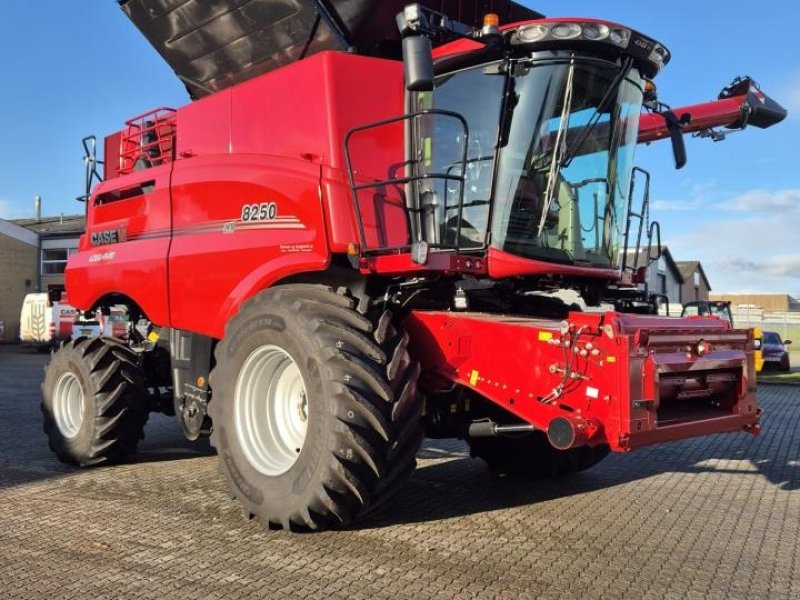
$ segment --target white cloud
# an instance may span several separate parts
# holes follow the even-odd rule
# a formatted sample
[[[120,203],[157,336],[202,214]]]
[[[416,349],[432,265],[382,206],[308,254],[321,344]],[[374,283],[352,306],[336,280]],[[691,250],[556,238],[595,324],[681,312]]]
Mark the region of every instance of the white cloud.
[[[655,211],[692,211],[708,206],[710,201],[717,199],[719,195],[717,179],[705,180],[707,181],[692,182],[688,192],[684,199],[678,200],[655,199],[651,203],[651,209]]]
[[[651,209],[655,211],[688,211],[697,210],[703,204],[701,199],[671,201],[669,200],[657,199],[651,202]]]
[[[722,210],[742,212],[754,212],[795,211],[800,212],[800,189],[786,189],[773,191],[762,189],[748,191],[727,201],[718,203],[714,207]]]
[[[742,273],[742,272],[755,273],[765,277],[778,278],[796,278],[800,279],[800,254],[795,254],[791,255],[786,255],[772,256],[762,261],[757,261],[741,257],[734,257],[722,258],[716,262],[722,268],[730,271]]]
[[[800,189],[765,190],[755,189],[716,203],[715,221],[683,219],[679,231],[669,230],[666,241],[675,260],[700,260],[709,278],[713,290],[719,292],[761,291],[800,295],[800,237],[797,224],[800,217]]]

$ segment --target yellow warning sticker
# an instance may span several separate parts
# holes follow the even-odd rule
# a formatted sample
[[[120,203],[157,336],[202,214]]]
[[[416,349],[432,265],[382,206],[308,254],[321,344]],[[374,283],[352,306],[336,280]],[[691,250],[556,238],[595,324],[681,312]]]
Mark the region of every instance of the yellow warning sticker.
[[[611,363],[615,363],[616,361],[616,357],[614,356],[609,356],[606,358],[606,362]]]
[[[469,381],[470,385],[474,386],[477,384],[479,377],[479,372],[476,370],[472,370],[470,374],[470,376]]]
[[[149,333],[147,337],[150,342],[155,343],[159,340],[159,336],[157,332],[153,331]]]
[[[553,333],[549,331],[539,331],[538,336],[538,340],[541,341],[548,341],[552,339],[553,337]]]

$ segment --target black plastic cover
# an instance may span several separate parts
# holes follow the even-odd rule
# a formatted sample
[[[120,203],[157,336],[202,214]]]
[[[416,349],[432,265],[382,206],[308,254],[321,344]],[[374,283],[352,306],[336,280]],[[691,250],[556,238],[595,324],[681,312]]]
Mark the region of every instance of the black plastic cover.
[[[394,17],[411,0],[118,0],[123,10],[185,84],[193,98],[199,98],[324,50],[350,50],[363,55],[401,59],[401,45]],[[474,27],[479,27],[486,12],[498,13],[502,23],[543,18],[541,14],[508,0],[424,0],[417,3]]]

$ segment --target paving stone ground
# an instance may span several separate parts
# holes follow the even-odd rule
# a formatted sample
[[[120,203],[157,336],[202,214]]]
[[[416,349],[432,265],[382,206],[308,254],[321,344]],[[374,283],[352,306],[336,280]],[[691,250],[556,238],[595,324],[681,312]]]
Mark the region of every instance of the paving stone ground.
[[[737,434],[684,441],[609,458],[589,472],[556,482],[534,483],[495,478],[458,443],[427,442],[423,448],[415,476],[382,515],[351,530],[302,535],[264,531],[257,521],[248,521],[228,495],[207,442],[186,443],[175,421],[153,415],[135,464],[80,471],[58,463],[48,449],[39,419],[39,384],[46,357],[29,350],[4,347],[0,355],[0,599],[146,599],[329,598],[356,599],[485,598],[720,599],[800,599],[800,388],[763,385],[758,394],[765,411],[763,436]]]

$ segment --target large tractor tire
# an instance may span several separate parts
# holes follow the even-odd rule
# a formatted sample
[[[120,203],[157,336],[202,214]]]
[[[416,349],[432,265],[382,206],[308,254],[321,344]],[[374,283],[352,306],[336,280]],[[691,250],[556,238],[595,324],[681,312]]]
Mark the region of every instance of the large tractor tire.
[[[266,527],[297,530],[315,530],[346,525],[372,511],[397,491],[416,466],[415,456],[423,437],[420,422],[421,402],[417,387],[419,368],[408,356],[407,335],[396,332],[390,311],[372,315],[367,302],[354,299],[347,292],[316,285],[285,285],[262,292],[244,304],[226,327],[225,336],[215,350],[216,365],[209,378],[213,396],[208,408],[213,424],[211,442],[220,455],[220,466],[234,496],[243,503],[247,516],[258,516]]]
[[[561,477],[589,469],[605,458],[611,449],[606,445],[591,447],[580,447],[567,450],[558,450],[551,445],[543,432],[539,431],[517,437],[481,437],[468,440],[472,456],[484,460],[494,474],[532,478],[533,479]]]
[[[137,355],[117,340],[106,338],[81,338],[62,345],[52,356],[42,384],[43,400],[41,406],[44,419],[44,430],[48,437],[50,448],[62,462],[83,467],[118,462],[135,452],[138,441],[143,438],[143,429],[148,417],[148,404],[144,378]]]

